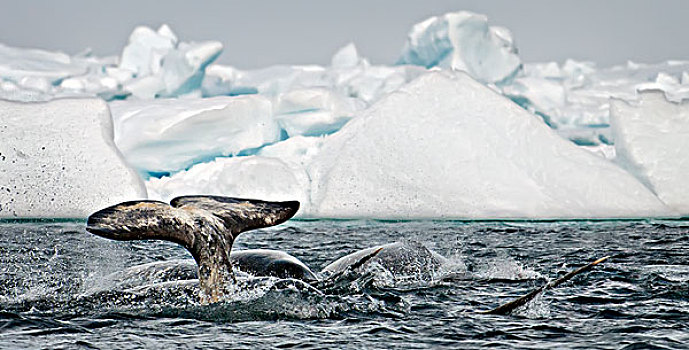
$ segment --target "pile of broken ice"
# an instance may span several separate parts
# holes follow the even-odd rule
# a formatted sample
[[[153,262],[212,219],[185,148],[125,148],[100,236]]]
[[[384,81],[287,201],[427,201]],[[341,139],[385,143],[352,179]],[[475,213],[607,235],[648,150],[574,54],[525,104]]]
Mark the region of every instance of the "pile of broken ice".
[[[397,65],[373,65],[359,55],[353,43],[336,52],[329,66],[277,66],[248,71],[212,63],[223,50],[220,42],[182,43],[169,28],[136,27],[120,57],[97,57],[0,46],[0,99],[23,101],[0,103],[0,217],[80,217],[113,202],[146,197],[165,200],[183,194],[210,194],[280,200],[299,199],[302,217],[445,218],[578,218],[673,217],[689,215],[689,107],[681,101],[689,95],[689,62],[672,61],[654,65],[635,64],[599,69],[589,62],[522,64],[510,31],[489,25],[485,16],[462,12],[431,18],[412,27]]]

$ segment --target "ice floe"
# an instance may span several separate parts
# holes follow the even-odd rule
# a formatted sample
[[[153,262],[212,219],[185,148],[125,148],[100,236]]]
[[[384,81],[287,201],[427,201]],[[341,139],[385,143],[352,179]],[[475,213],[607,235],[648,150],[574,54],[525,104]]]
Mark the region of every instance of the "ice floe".
[[[579,148],[558,136],[537,117],[523,110],[509,100],[462,73],[439,72],[425,75],[388,96],[327,140],[311,165],[313,215],[329,217],[393,217],[408,218],[431,217],[474,218],[563,218],[586,217],[625,217],[667,215],[671,213],[656,196],[631,175],[610,162]]]
[[[402,54],[398,62],[404,64],[411,64],[420,65],[428,68],[439,67],[464,71],[474,78],[485,83],[496,83],[507,82],[519,71],[521,64],[511,33],[508,29],[501,27],[489,26],[486,16],[465,11],[429,18],[415,25],[410,32]]]
[[[215,60],[224,48],[220,42],[212,41],[193,43],[180,42],[168,26],[164,25],[156,31],[144,26],[136,28],[129,38],[129,44],[124,48],[119,66],[119,73],[130,71],[133,79],[125,82],[124,90],[131,93],[136,97],[141,98],[169,97],[183,95],[198,91],[205,74],[205,67]]]
[[[116,101],[111,104],[115,128],[115,142],[131,164],[143,173],[170,173],[185,169],[197,163],[211,160],[219,156],[237,155],[276,142],[280,139],[280,129],[278,124],[272,117],[272,104],[267,98],[257,95],[231,97],[218,97],[203,99],[158,99],[151,101]]]
[[[329,134],[338,130],[353,117],[358,108],[356,99],[345,97],[331,90],[323,88],[312,88],[310,89],[297,89],[279,95],[274,109],[277,121],[289,137],[301,135],[308,136],[317,136]]]
[[[267,200],[298,200],[302,204],[300,213],[309,212],[309,197],[310,181],[303,167],[273,157],[253,156],[245,157],[219,158],[206,163],[198,164],[188,170],[177,173],[170,177],[152,178],[146,182],[151,198],[167,200],[179,195],[196,194],[210,194],[230,196],[237,196],[245,198],[259,198]]]
[[[46,136],[65,157],[93,163],[78,174],[112,173],[129,182],[131,170],[101,144],[93,147],[93,152],[112,154],[88,161],[81,151],[100,129],[113,133],[107,121],[96,126],[93,120],[110,119],[104,104],[74,97],[98,97],[107,101],[113,118],[114,144],[145,181],[150,198],[165,199],[184,194],[203,193],[275,199],[299,199],[302,203],[302,217],[456,218],[564,218],[673,216],[689,214],[685,163],[686,106],[680,102],[689,96],[689,61],[671,61],[655,64],[628,63],[604,69],[582,61],[522,63],[513,37],[508,29],[489,25],[486,17],[466,11],[429,18],[413,27],[396,65],[371,64],[351,42],[336,52],[328,65],[281,65],[249,70],[214,63],[224,47],[217,41],[194,42],[181,40],[168,26],[135,28],[118,56],[96,57],[87,51],[75,55],[0,45],[0,100],[57,102],[25,105],[1,102],[0,114],[20,113],[2,124],[8,136],[0,141],[2,147],[27,146],[22,136],[32,127]],[[97,201],[87,195],[82,202],[65,202],[52,211],[33,194],[16,214],[31,216],[68,216],[83,213]],[[118,187],[107,185],[92,191],[102,200],[142,197],[142,190],[104,192]],[[30,159],[36,164],[58,165],[53,154],[37,154]],[[88,192],[94,184],[76,175],[70,181],[85,182],[71,187]],[[44,193],[62,193],[46,179]],[[32,114],[51,120],[55,124],[41,124]],[[111,146],[113,134],[98,141]],[[24,186],[22,177],[13,175],[18,187]],[[5,175],[30,168],[6,169]],[[70,188],[64,197],[75,201]],[[47,171],[60,180],[55,169]],[[26,188],[35,180],[27,177]]]
[[[47,91],[51,85],[55,84],[68,77],[86,73],[86,67],[80,64],[67,54],[60,52],[53,52],[36,49],[27,49],[15,48],[0,44],[0,76],[4,79],[16,82],[23,85],[27,88],[42,91]]]
[[[667,101],[662,91],[650,91],[642,94],[639,103],[633,104],[618,100],[612,101],[611,121],[616,141],[615,146],[618,161],[656,194],[668,206],[681,213],[689,213],[689,143],[689,104],[685,103]]]
[[[83,218],[95,210],[119,201],[146,198],[146,192],[141,179],[125,162],[113,142],[113,128],[107,105],[100,99],[65,99],[38,103],[25,103],[0,101],[0,218],[37,218],[52,217]]]

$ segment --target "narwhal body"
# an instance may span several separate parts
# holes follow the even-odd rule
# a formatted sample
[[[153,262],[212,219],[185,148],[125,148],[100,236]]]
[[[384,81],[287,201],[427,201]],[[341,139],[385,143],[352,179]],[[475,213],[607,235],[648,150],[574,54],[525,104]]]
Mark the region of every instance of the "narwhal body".
[[[194,259],[194,264],[189,260],[181,260],[151,263],[133,267],[110,278],[121,281],[120,287],[162,284],[180,281],[188,284],[198,278],[201,303],[217,302],[230,293],[230,287],[236,282],[235,269],[256,276],[268,276],[302,281],[313,286],[325,285],[347,272],[358,268],[366,263],[374,261],[390,272],[405,275],[414,274],[425,280],[435,279],[434,273],[440,270],[448,260],[417,242],[397,242],[361,250],[345,256],[326,266],[321,272],[322,280],[298,259],[282,251],[261,249],[246,250],[231,252],[234,241],[240,233],[254,229],[269,227],[283,223],[296,214],[300,204],[296,201],[276,202],[215,196],[184,196],[173,199],[169,204],[157,201],[137,201],[120,203],[92,214],[87,221],[87,231],[102,237],[121,241],[157,239],[178,243],[187,249]],[[508,313],[532,299],[542,291],[556,286],[608,259],[605,257],[578,269],[525,295],[488,312],[503,314]]]
[[[101,237],[122,241],[155,239],[170,241],[181,245],[189,251],[197,264],[201,298],[202,302],[217,302],[228,292],[227,286],[235,280],[230,254],[234,241],[239,234],[249,230],[277,225],[289,219],[297,212],[299,205],[297,201],[275,202],[214,196],[184,196],[173,199],[169,204],[157,201],[140,201],[126,202],[109,207],[92,214],[88,219],[86,230]]]

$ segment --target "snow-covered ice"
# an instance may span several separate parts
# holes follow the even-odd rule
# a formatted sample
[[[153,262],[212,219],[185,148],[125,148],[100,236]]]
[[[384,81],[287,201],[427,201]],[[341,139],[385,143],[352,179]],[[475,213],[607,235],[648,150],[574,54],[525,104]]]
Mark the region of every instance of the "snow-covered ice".
[[[689,61],[670,61],[654,64],[633,63],[601,68],[594,63],[569,60],[563,62],[523,63],[509,29],[489,25],[487,17],[465,11],[428,18],[412,27],[397,64],[371,64],[352,42],[335,52],[329,65],[280,65],[251,70],[213,63],[224,48],[216,41],[193,42],[177,36],[169,26],[135,28],[119,55],[99,58],[86,51],[76,54],[0,46],[0,100],[41,101],[70,98],[47,104],[0,104],[0,116],[21,110],[4,123],[3,147],[28,147],[23,135],[33,127],[65,157],[72,157],[128,182],[130,172],[110,147],[112,135],[101,140],[93,120],[107,116],[103,129],[111,130],[104,103],[74,97],[98,97],[107,101],[112,114],[115,145],[145,182],[150,198],[167,199],[179,194],[206,193],[274,199],[299,199],[303,204],[299,215],[315,217],[367,217],[556,218],[673,216],[689,214],[686,150],[686,103],[680,102],[689,97]],[[33,211],[16,212],[31,216],[76,216],[97,201],[88,196],[77,204],[72,189],[92,189],[88,172],[68,172],[71,183],[56,191],[61,175],[45,181],[44,197],[63,193],[74,202],[60,204],[61,212],[39,203],[37,192],[26,199]],[[107,184],[91,191],[104,199],[143,197],[141,188],[124,193]],[[30,159],[38,166],[59,164],[48,154],[37,154]],[[75,135],[83,135],[84,142],[103,142],[88,153]],[[18,186],[33,187],[32,178],[13,177]],[[118,171],[103,166],[102,159],[109,160]],[[43,123],[34,115],[45,115]]]
[[[317,154],[326,138],[318,137],[295,136],[284,141],[264,147],[254,156],[226,158],[218,158],[210,162],[195,165],[188,170],[179,172],[171,176],[149,179],[146,183],[151,198],[167,201],[179,195],[201,193],[278,200],[299,200],[301,204],[300,215],[311,212],[310,203],[311,180],[306,168],[313,158]]]
[[[158,99],[151,101],[116,101],[110,104],[115,126],[115,142],[131,164],[143,173],[169,173],[185,169],[197,163],[211,160],[218,156],[236,155],[278,141],[280,137],[280,129],[277,123],[272,117],[272,104],[267,98],[257,95],[231,97],[218,97],[203,99]]]
[[[113,127],[107,105],[100,99],[65,99],[44,103],[24,103],[0,101],[0,218],[30,218],[53,217],[82,218],[94,211],[116,202],[146,197],[146,191],[140,178],[125,162],[113,142]]]
[[[298,200],[301,204],[300,213],[308,212],[309,178],[303,167],[288,163],[278,158],[259,156],[245,156],[247,157],[218,158],[210,162],[196,165],[190,169],[178,173],[170,177],[153,178],[146,182],[151,198],[168,200],[176,196],[191,194],[208,194],[281,201],[288,200]]]
[[[129,71],[133,79],[126,83],[125,91],[129,92],[139,98],[170,97],[188,94],[198,90],[204,77],[206,67],[217,58],[223,48],[221,42],[213,41],[194,43],[178,42],[177,37],[167,25],[163,25],[156,31],[144,26],[137,27],[129,38],[129,43],[123,51],[118,73]]]
[[[689,104],[671,102],[667,101],[662,91],[652,91],[643,93],[637,105],[618,100],[613,101],[611,108],[611,121],[616,141],[615,146],[618,161],[650,189],[668,206],[681,213],[689,213],[689,143]]]
[[[178,38],[167,25],[162,25],[157,32],[146,26],[135,27],[129,38],[129,43],[124,47],[119,66],[120,69],[129,71],[131,75],[141,76],[145,76],[158,73],[162,65],[163,57],[177,46]]]
[[[86,69],[67,54],[60,52],[53,52],[36,49],[27,49],[15,48],[0,44],[0,76],[5,79],[19,83],[24,82],[27,88],[31,88],[41,91],[46,91],[51,85],[60,81],[65,78],[86,73]]]
[[[278,96],[275,108],[276,119],[289,137],[301,135],[308,136],[316,136],[329,134],[338,130],[348,121],[352,118],[357,110],[357,103],[355,99],[343,96],[331,90],[323,88],[313,88],[309,89],[298,89],[283,93]]]
[[[459,218],[552,218],[657,216],[673,214],[658,198],[635,178],[607,160],[580,149],[557,135],[537,117],[525,111],[507,99],[462,73],[440,72],[425,75],[383,99],[326,141],[311,165],[313,215],[327,217],[369,217],[392,218],[446,217]]]
[[[487,16],[463,11],[430,18],[415,25],[410,32],[401,56],[398,62],[404,64],[411,64],[420,65],[428,68],[439,67],[464,71],[474,78],[485,83],[495,83],[506,82],[519,71],[521,64],[510,30],[502,27],[489,26]]]

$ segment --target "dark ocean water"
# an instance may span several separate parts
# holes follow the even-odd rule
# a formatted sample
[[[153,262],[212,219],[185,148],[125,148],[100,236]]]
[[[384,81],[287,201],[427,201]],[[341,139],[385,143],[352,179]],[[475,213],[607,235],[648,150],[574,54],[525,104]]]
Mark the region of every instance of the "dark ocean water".
[[[338,290],[322,293],[296,288],[251,288],[238,291],[232,299],[216,305],[200,305],[191,287],[151,288],[144,292],[123,292],[107,280],[109,275],[138,264],[190,257],[184,249],[167,242],[112,242],[88,234],[80,222],[46,223],[0,222],[0,348],[56,349],[67,348],[139,349],[208,348],[411,348],[475,348],[684,349],[689,348],[689,221],[539,222],[482,222],[424,221],[400,222],[362,221],[291,221],[276,228],[243,233],[235,244],[235,249],[259,248],[282,249],[297,257],[317,271],[331,261],[356,250],[394,241],[414,240],[451,259],[440,271],[401,278],[373,264]],[[586,263],[610,254],[612,259],[540,297],[508,316],[482,315],[474,311],[490,309]]]

